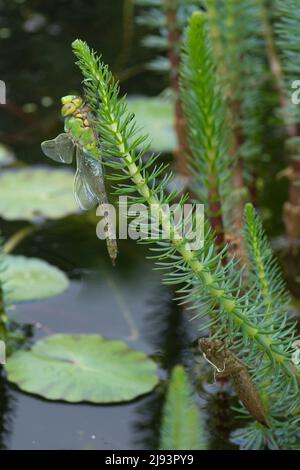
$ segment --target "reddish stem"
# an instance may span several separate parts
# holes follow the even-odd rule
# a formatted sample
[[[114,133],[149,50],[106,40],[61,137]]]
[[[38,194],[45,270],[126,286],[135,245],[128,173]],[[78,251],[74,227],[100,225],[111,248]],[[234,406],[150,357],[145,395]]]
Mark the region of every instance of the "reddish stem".
[[[177,20],[177,14],[176,9],[172,0],[165,0],[167,25],[168,31],[169,52],[168,54],[171,67],[171,74],[170,78],[171,86],[175,93],[176,98],[175,107],[175,119],[174,126],[177,134],[178,146],[174,153],[174,157],[175,157],[179,174],[185,177],[189,176],[188,167],[188,154],[189,150],[188,145],[188,139],[187,135],[186,122],[180,97],[179,73],[181,60],[180,57],[180,51],[181,33],[178,27]]]

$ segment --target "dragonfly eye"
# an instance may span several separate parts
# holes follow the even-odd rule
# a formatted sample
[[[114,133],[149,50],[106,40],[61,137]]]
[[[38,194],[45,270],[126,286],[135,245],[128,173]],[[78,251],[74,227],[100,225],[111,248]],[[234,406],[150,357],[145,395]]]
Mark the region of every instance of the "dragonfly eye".
[[[72,115],[76,111],[77,107],[74,103],[66,103],[68,104],[64,104],[62,108],[62,116],[64,117]]]
[[[76,108],[78,108],[82,106],[83,104],[83,99],[80,97],[76,97],[75,99],[74,97],[73,103]]]

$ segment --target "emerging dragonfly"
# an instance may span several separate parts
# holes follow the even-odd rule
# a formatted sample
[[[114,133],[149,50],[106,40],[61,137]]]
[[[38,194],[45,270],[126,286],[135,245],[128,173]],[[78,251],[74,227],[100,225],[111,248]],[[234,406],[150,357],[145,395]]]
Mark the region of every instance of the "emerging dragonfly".
[[[41,147],[46,156],[56,161],[68,164],[72,163],[75,150],[76,153],[77,170],[74,181],[74,196],[80,208],[84,210],[88,210],[94,207],[98,204],[108,204],[108,200],[105,188],[104,178],[104,174],[101,162],[94,157],[91,152],[97,148],[97,143],[96,134],[91,124],[91,113],[90,109],[81,97],[70,95],[62,98],[62,115],[65,119],[64,132],[56,137],[55,139],[42,142]],[[108,252],[113,264],[114,264],[118,253],[116,240],[111,233],[111,226],[108,209],[104,213],[105,222],[108,229],[106,233],[106,240]]]

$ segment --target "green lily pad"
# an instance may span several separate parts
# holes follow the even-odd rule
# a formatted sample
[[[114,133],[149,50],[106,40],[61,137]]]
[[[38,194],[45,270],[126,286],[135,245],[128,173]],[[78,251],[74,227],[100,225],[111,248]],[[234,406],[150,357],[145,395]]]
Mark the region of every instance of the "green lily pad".
[[[74,175],[72,171],[59,169],[44,168],[29,168],[3,171],[0,177],[0,216],[8,220],[28,220],[33,222],[42,218],[55,219],[63,217],[78,212],[78,208],[73,197],[73,185]]]
[[[39,395],[50,400],[63,400],[69,402],[76,402],[109,403],[127,401],[152,390],[158,382],[155,363],[143,353],[130,349],[123,341],[109,340],[97,335],[67,335],[59,334],[47,337],[39,341],[28,351],[18,351],[8,358],[6,366],[9,381],[18,385],[23,391]]]
[[[149,135],[151,142],[151,150],[155,152],[172,152],[177,147],[177,140],[174,128],[174,103],[170,100],[164,99],[160,97],[151,98],[143,97],[133,97],[128,100],[128,109],[135,114],[139,127],[142,128],[144,133]]]
[[[4,145],[0,143],[0,167],[3,166],[12,164],[15,160],[15,157],[13,152],[8,148]]]
[[[10,301],[17,302],[27,301],[46,298],[58,295],[64,291],[69,285],[69,281],[66,275],[57,268],[40,259],[21,256],[7,255],[4,262],[5,268],[0,274],[0,279],[5,285]]]

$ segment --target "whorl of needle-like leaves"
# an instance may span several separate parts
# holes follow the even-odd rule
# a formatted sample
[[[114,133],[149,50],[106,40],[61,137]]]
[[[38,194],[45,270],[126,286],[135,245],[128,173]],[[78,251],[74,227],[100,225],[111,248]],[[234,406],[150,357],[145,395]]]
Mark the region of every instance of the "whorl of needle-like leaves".
[[[222,78],[223,92],[227,95],[231,111],[231,119],[236,135],[237,156],[242,160],[245,183],[250,183],[253,179],[253,175],[261,158],[262,150],[263,133],[265,92],[264,88],[269,74],[266,63],[266,56],[259,10],[259,2],[255,0],[205,0],[209,21],[209,29],[213,42],[215,55]]]
[[[217,69],[208,32],[207,18],[204,13],[197,12],[192,15],[184,43],[181,78],[181,94],[188,126],[189,138],[189,145],[192,154],[190,161],[196,186],[196,192],[200,193],[199,198],[209,209],[210,206],[222,209],[222,203],[228,194],[228,180],[231,175],[229,168],[232,163],[228,153],[228,137],[226,133],[226,111],[221,88],[218,79]],[[220,216],[222,214],[214,214]]]
[[[253,291],[254,299],[260,296],[262,300],[261,307],[257,312],[257,319],[263,327],[271,332],[274,342],[277,341],[278,347],[289,357],[292,364],[293,346],[297,332],[295,322],[289,320],[289,310],[290,300],[287,294],[277,262],[274,257],[269,243],[263,229],[261,221],[251,204],[247,204],[245,210],[245,235],[249,257],[249,268],[250,274],[248,282],[256,287]],[[290,448],[299,443],[299,422],[300,400],[299,389],[293,389],[291,383],[285,380],[285,376],[280,369],[274,371],[267,358],[263,357],[257,363],[253,371],[253,378],[259,391],[267,413],[269,428],[263,427],[253,423],[238,433],[238,437],[243,440],[243,448],[262,449],[267,445],[271,448]],[[292,365],[296,373],[297,369],[296,365]],[[243,409],[244,414],[248,413]]]

